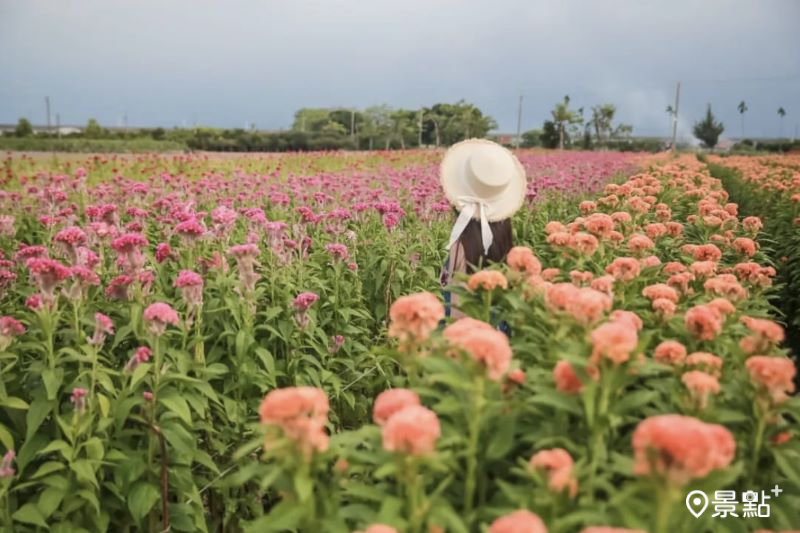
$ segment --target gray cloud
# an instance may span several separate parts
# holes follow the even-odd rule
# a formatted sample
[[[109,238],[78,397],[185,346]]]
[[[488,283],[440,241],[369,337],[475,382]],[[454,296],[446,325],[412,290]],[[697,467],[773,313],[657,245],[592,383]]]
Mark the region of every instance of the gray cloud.
[[[787,108],[786,133],[800,120],[800,3],[794,0],[671,0],[546,0],[407,0],[403,1],[323,0],[231,0],[224,2],[181,0],[19,2],[0,0],[0,121],[9,122],[26,115],[36,122],[44,122],[43,96],[49,95],[64,123],[83,123],[90,117],[115,125],[126,112],[132,125],[193,125],[241,126],[252,121],[262,128],[288,127],[294,110],[301,106],[364,106],[380,103],[411,107],[464,98],[473,101],[498,120],[501,130],[515,130],[517,94],[525,93],[524,128],[538,127],[556,100],[569,93],[578,107],[608,101],[618,105],[620,119],[633,124],[637,133],[659,135],[669,128],[665,107],[672,101],[675,81],[683,80],[681,119],[685,125],[701,115],[709,101],[728,128],[725,134],[739,136],[740,126],[736,105],[742,98],[748,102],[747,135],[776,135],[778,128],[777,106]]]

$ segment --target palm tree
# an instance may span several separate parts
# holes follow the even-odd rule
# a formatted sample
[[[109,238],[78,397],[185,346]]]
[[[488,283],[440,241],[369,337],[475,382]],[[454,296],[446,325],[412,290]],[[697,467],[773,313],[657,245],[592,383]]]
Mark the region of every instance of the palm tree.
[[[778,114],[780,118],[780,133],[779,137],[783,139],[783,120],[786,114],[786,112],[784,108],[783,107],[779,107],[777,111]]]
[[[578,120],[575,113],[569,110],[570,97],[566,95],[561,102],[557,103],[555,107],[551,112],[553,120],[557,127],[559,135],[559,149],[563,150],[566,125],[575,123]]]
[[[744,115],[748,110],[748,108],[744,100],[742,100],[737,107],[738,110],[741,116],[741,128],[742,138],[743,140],[745,136],[744,133]]]

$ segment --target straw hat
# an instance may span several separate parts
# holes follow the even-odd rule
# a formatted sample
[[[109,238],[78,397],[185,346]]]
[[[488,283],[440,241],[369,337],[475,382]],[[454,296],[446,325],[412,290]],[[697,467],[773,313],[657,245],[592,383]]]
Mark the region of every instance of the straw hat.
[[[470,219],[481,220],[484,249],[487,253],[492,241],[492,236],[488,222],[498,221],[511,217],[523,204],[527,187],[527,182],[525,172],[519,160],[507,149],[491,141],[480,139],[469,139],[453,145],[445,154],[440,167],[440,180],[446,197],[460,213],[453,230],[448,248],[456,241],[466,227]]]

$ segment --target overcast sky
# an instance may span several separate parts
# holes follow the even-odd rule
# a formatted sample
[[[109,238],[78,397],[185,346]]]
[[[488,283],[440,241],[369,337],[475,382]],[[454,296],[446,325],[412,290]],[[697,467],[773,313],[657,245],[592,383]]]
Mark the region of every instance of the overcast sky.
[[[367,106],[380,103],[411,108],[464,98],[475,103],[498,121],[500,131],[515,132],[518,96],[524,94],[523,129],[539,127],[556,101],[568,93],[577,107],[607,101],[617,105],[619,120],[633,124],[635,135],[663,135],[670,123],[664,109],[674,99],[675,81],[682,80],[681,121],[686,126],[701,115],[708,101],[727,127],[724,136],[740,136],[741,125],[736,106],[742,98],[749,104],[744,131],[749,136],[777,136],[779,129],[778,106],[785,107],[784,133],[791,136],[800,120],[800,0],[373,0],[0,0],[0,122],[7,124],[25,115],[38,125],[46,121],[44,97],[48,95],[63,124],[83,124],[92,116],[105,125],[121,125],[125,113],[131,126],[208,126],[241,127],[254,122],[260,130],[290,127],[294,111],[301,106]]]

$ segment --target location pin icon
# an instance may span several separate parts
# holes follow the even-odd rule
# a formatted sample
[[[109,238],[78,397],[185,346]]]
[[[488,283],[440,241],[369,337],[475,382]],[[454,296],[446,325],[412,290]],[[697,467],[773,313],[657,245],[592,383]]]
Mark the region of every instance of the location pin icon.
[[[697,518],[699,518],[708,506],[709,502],[707,495],[702,491],[696,490],[691,492],[687,495],[686,502],[687,507],[692,514]]]

